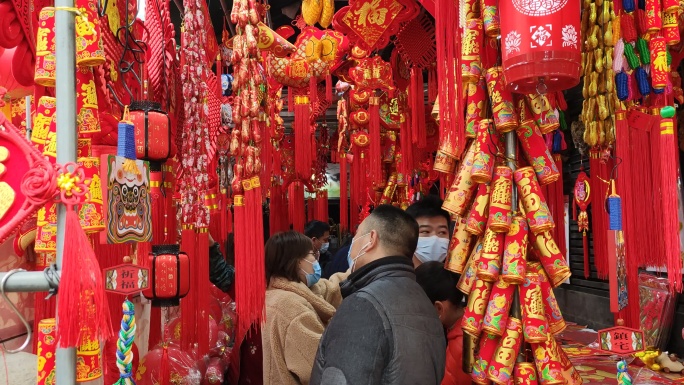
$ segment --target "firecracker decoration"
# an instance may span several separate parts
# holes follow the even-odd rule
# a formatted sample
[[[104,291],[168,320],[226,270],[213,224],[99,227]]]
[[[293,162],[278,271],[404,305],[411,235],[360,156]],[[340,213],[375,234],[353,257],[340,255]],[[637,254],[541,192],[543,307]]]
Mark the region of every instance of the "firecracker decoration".
[[[123,316],[121,322],[121,328],[117,342],[116,361],[120,374],[120,379],[113,385],[136,385],[133,376],[133,359],[134,357],[132,349],[136,331],[135,309],[133,303],[126,299],[123,304]]]
[[[584,260],[584,272],[585,278],[589,277],[590,268],[589,263],[589,248],[587,232],[589,229],[589,218],[586,210],[591,202],[591,187],[583,167],[581,167],[573,191],[573,219],[577,221],[578,227],[578,231],[582,232],[583,238]],[[577,213],[577,208],[579,208],[579,213]]]

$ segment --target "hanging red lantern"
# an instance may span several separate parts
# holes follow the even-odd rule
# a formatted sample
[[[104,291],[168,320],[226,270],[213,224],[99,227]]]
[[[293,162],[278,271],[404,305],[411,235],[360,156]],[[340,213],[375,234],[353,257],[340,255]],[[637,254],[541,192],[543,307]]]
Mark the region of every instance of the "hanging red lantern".
[[[149,288],[143,291],[143,295],[147,298],[152,300],[152,305],[157,307],[164,306],[178,306],[181,298],[185,297],[188,293],[190,288],[190,264],[188,255],[180,250],[178,245],[152,245],[152,251],[149,255],[150,277]]]
[[[130,106],[130,119],[135,127],[135,138],[136,158],[152,161],[164,161],[173,155],[171,137],[171,121],[168,115],[162,111],[160,103],[147,101],[133,101]]]
[[[505,79],[510,90],[520,93],[552,92],[568,89],[578,84],[580,79],[581,48],[580,29],[580,0],[552,0],[545,2],[539,2],[524,0],[504,0],[499,2],[500,14],[507,16],[501,18],[502,58]]]

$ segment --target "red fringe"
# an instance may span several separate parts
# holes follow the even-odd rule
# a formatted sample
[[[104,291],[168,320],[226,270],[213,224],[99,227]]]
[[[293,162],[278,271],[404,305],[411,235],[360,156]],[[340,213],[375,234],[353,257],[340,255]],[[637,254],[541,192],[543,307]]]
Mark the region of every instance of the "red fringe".
[[[295,171],[298,176],[306,180],[310,177],[312,170],[312,138],[310,126],[310,104],[300,102],[295,104],[294,119],[295,147]]]
[[[188,351],[192,349],[192,345],[197,341],[197,309],[199,305],[198,300],[199,291],[191,289],[186,297],[182,299],[180,304],[181,310],[181,348]],[[197,258],[196,249],[196,241],[197,233],[191,228],[184,228],[181,233],[181,250],[187,254],[192,265],[196,265]],[[190,275],[190,287],[194,289],[198,284],[198,277],[197,273],[193,271]],[[201,293],[201,295],[206,295],[206,293]]]
[[[289,216],[288,207],[286,201],[286,193],[282,185],[275,185],[271,187],[271,192],[269,218],[269,222],[270,234],[272,235],[278,232],[287,231],[289,227]]]
[[[588,237],[586,233],[587,232],[583,232],[583,236],[584,266],[584,275],[585,279],[590,277],[590,267],[589,252],[589,248]]]
[[[332,103],[333,99],[333,93],[332,88],[333,90],[332,80],[332,76],[328,73],[326,76],[325,82],[326,88],[326,97],[329,103]]]
[[[295,111],[294,107],[295,105],[295,99],[293,89],[292,87],[288,87],[288,93],[287,91],[288,98],[287,109],[288,107],[288,112],[293,112]]]
[[[555,201],[554,206],[554,214],[553,214],[556,225],[556,240],[563,256],[567,255],[567,244],[565,228],[565,196],[563,192],[564,181],[563,178],[563,171],[562,160],[560,154],[554,154],[553,157],[556,163],[556,165],[559,171],[559,179],[553,183],[555,192],[553,200]]]
[[[195,310],[197,322],[196,329],[198,349],[198,356],[203,357],[208,353],[210,348],[209,343],[210,338],[209,331],[209,317],[211,296],[205,294],[210,292],[209,268],[209,242],[207,229],[200,229],[195,247],[196,269],[191,270],[191,274],[196,275],[197,283],[193,288],[197,293],[197,306]]]
[[[399,136],[401,152],[402,155],[401,162],[402,169],[399,171],[403,173],[405,178],[410,178],[412,175],[414,167],[414,150],[412,146],[412,142],[408,125],[408,122],[404,121],[400,127],[400,134]]]
[[[295,181],[288,186],[289,211],[289,215],[293,230],[303,232],[305,225],[305,216],[306,212],[304,198],[304,189],[301,181]]]
[[[438,78],[435,67],[430,67],[428,70],[428,102],[433,104],[437,100],[438,94]]]
[[[370,165],[369,174],[371,181],[377,185],[382,185],[382,140],[380,126],[380,119],[379,104],[374,96],[369,105],[369,132],[370,140],[369,157]]]
[[[411,82],[410,97],[411,101],[412,135],[412,142],[417,145],[418,148],[425,148],[426,144],[427,134],[425,124],[425,113],[424,94],[422,70],[415,68],[411,68]]]
[[[608,220],[604,205],[607,186],[601,179],[608,180],[608,177],[603,170],[605,167],[599,158],[599,152],[592,150],[590,153],[590,182],[592,194],[592,229],[593,239],[594,261],[597,271],[598,277],[602,279],[607,279],[608,275],[607,236],[607,229],[608,231],[607,220]]]
[[[170,360],[168,353],[168,347],[164,346],[159,368],[159,384],[170,384],[170,364],[169,360]]]
[[[309,96],[311,105],[314,106],[318,100],[317,95],[318,97],[317,80],[315,76],[310,76],[309,85]]]
[[[314,199],[312,198],[306,198],[306,210],[307,214],[306,217],[306,221],[307,223],[312,220],[315,219],[315,206]]]
[[[663,238],[664,240],[667,263],[668,279],[672,288],[680,294],[682,290],[682,262],[680,253],[679,230],[678,207],[678,201],[677,197],[679,193],[677,183],[678,173],[676,133],[672,119],[662,119],[660,125],[660,151],[659,164],[661,172],[660,179],[662,206]],[[665,125],[668,123],[672,124],[671,130],[674,132],[662,132],[671,129]]]
[[[77,347],[82,337],[82,333],[85,329],[92,338],[96,338],[101,341],[107,341],[113,334],[110,315],[108,313],[108,301],[105,295],[103,275],[95,254],[88,238],[81,227],[78,216],[73,209],[67,207],[65,230],[66,235],[63,247],[63,261],[61,269],[60,289],[58,299],[58,312],[57,327],[60,348]]]
[[[655,217],[659,219],[653,223],[658,229],[657,233],[653,234],[655,237],[655,249],[650,252],[661,254],[658,256],[642,256],[645,261],[641,260],[639,265],[657,266],[661,267],[666,265],[668,252],[666,247],[664,235],[666,225],[665,218],[667,214],[663,212],[664,206],[662,199],[664,186],[662,185],[663,179],[660,161],[662,157],[660,134],[660,130],[656,128],[651,130],[650,134],[651,146],[651,157],[650,161],[651,169],[652,185],[649,193],[653,195],[653,206]]]
[[[347,162],[346,157],[341,157],[340,160],[340,222],[341,232],[343,233],[349,230],[349,212],[348,189],[348,177]]]

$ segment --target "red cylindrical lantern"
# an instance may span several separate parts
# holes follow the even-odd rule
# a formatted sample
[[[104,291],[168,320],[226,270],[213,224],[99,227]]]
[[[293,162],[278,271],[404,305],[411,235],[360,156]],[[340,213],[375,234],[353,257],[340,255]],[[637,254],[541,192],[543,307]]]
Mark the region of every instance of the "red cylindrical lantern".
[[[507,324],[509,312],[513,299],[514,292],[517,286],[506,283],[500,277],[493,288],[489,299],[483,325],[483,331],[489,333],[500,336],[503,336]]]
[[[532,262],[528,264],[528,268],[536,270],[539,276],[539,280],[542,291],[542,297],[544,300],[544,310],[549,326],[549,332],[552,334],[557,334],[563,331],[567,326],[555,297],[551,283],[541,264],[536,262]]]
[[[488,69],[485,76],[487,84],[488,90],[494,122],[497,130],[502,133],[509,132],[516,129],[518,125],[518,116],[515,109],[511,92],[506,89],[505,82],[503,76],[502,67],[493,67]]]
[[[472,181],[471,176],[476,145],[475,140],[470,145],[460,164],[456,177],[447,194],[443,203],[442,208],[452,214],[459,216],[464,216],[469,206],[470,208],[471,199],[477,186],[477,184]]]
[[[98,104],[97,94],[92,67],[77,67],[76,76],[77,98],[77,121],[79,133],[84,134],[88,134],[100,132],[100,126]]]
[[[136,155],[138,159],[143,159],[153,161],[163,161],[173,155],[171,136],[171,121],[168,115],[162,111],[160,104],[156,102],[144,101],[134,101],[130,107],[130,119],[135,127],[135,137]]]
[[[523,330],[525,341],[529,343],[537,343],[542,342],[549,338],[548,331],[548,324],[546,318],[541,286],[539,280],[539,273],[533,268],[528,267],[525,281],[520,287],[520,300],[522,309],[523,323]]]
[[[650,66],[651,84],[654,89],[664,89],[667,85],[670,71],[667,62],[667,48],[665,39],[661,37],[653,37],[650,41],[650,54],[651,68]]]
[[[483,23],[484,30],[486,35],[493,38],[497,38],[500,34],[500,19],[497,5],[499,2],[495,0],[481,0],[481,11]]]
[[[105,227],[104,222],[104,214],[103,197],[101,188],[100,167],[100,157],[85,157],[83,158],[78,158],[78,164],[82,166],[85,174],[85,177],[91,181],[88,187],[87,198],[85,202],[80,205],[79,210],[79,217],[81,226],[86,233],[94,233],[102,231]]]
[[[483,118],[483,112],[487,110],[488,106],[488,102],[486,84],[484,76],[480,76],[479,80],[474,84],[469,84],[464,88],[467,90],[466,125],[466,137],[471,138],[476,138],[480,120]]]
[[[149,255],[150,276],[149,281],[149,288],[142,293],[146,298],[151,299],[153,306],[178,306],[180,301],[188,292],[190,288],[190,262],[187,254],[180,251],[178,245],[152,245],[152,251]]]
[[[447,174],[452,174],[455,169],[457,160],[454,158],[440,151],[437,151],[434,162],[433,166],[433,170],[439,172]]]
[[[536,369],[535,364],[527,362],[519,362],[515,364],[514,373],[514,385],[538,385]]]
[[[457,284],[457,288],[466,295],[470,294],[475,284],[477,272],[477,268],[482,251],[482,242],[480,238],[475,245],[469,259],[463,272]]]
[[[497,166],[495,170],[495,175],[492,184],[492,189],[490,197],[489,207],[488,222],[487,226],[491,231],[499,233],[506,233],[510,230],[512,215],[512,191],[513,187],[512,178],[512,171],[510,167],[506,166]]]
[[[31,141],[38,145],[45,145],[49,138],[49,132],[56,132],[56,123],[55,119],[56,103],[56,99],[53,97],[44,96],[39,99],[35,117],[33,123]],[[39,151],[43,151],[43,147],[39,147]]]
[[[478,337],[482,329],[487,304],[489,299],[493,284],[490,282],[486,282],[481,280],[477,280],[473,289],[468,297],[468,302],[462,320],[462,327],[463,331],[476,338]]]
[[[462,39],[461,61],[462,81],[466,83],[477,83],[481,77],[482,67],[480,55],[482,50],[484,36],[483,31],[483,23],[480,18],[467,20],[465,26],[465,32]]]
[[[36,353],[37,357],[37,385],[55,385],[56,381],[55,374],[56,362],[55,355],[57,343],[57,338],[56,323],[54,318],[39,320],[37,333],[36,337],[37,341]]]
[[[101,31],[100,19],[98,16],[97,2],[93,0],[77,0],[75,5],[79,10],[81,14],[77,16],[75,20],[76,41],[76,65],[81,66],[94,67],[102,64],[106,61]]]
[[[526,95],[527,103],[542,134],[547,134],[552,132],[560,127],[560,122],[555,110],[551,105],[546,95],[535,94]]]
[[[471,250],[475,242],[472,235],[466,229],[466,219],[460,219],[454,231],[449,247],[447,259],[444,265],[446,269],[459,274],[463,273],[468,261],[468,259]]]
[[[466,231],[473,235],[482,236],[484,233],[486,227],[489,210],[488,208],[490,199],[490,188],[488,184],[480,184],[475,198],[467,219]]]
[[[525,281],[528,237],[528,226],[526,218],[519,214],[513,217],[510,229],[505,238],[504,249],[502,272],[502,279],[511,284],[521,284]]]
[[[52,7],[46,7],[41,9],[38,19],[38,25],[36,33],[36,56],[34,80],[36,84],[47,87],[54,87],[55,83],[55,17],[55,9]]]
[[[534,170],[530,166],[517,169],[514,173],[514,177],[519,195],[519,197],[523,204],[530,230],[534,234],[539,234],[554,229],[554,224],[553,219],[538,182],[535,176]]]
[[[515,317],[510,317],[504,334],[499,343],[491,361],[487,372],[488,378],[497,384],[502,385],[508,385],[511,379],[516,360],[523,342],[522,327],[521,321]]]
[[[655,34],[659,32],[662,26],[661,9],[661,0],[646,0],[646,13],[645,11],[646,19],[646,23],[647,31],[652,34]]]
[[[103,367],[101,357],[101,353],[100,340],[90,338],[90,332],[86,331],[81,333],[82,336],[80,345],[77,350],[77,364],[76,366],[77,382],[90,382],[103,376]]]
[[[489,333],[483,333],[479,340],[478,349],[472,369],[471,377],[474,383],[481,385],[489,385],[490,381],[487,377],[487,369],[496,349],[499,345],[500,337]]]
[[[537,256],[548,276],[551,283],[552,287],[557,287],[571,276],[570,269],[565,258],[561,253],[550,231],[538,234],[534,237],[533,250],[536,251],[535,255]]]
[[[480,121],[478,128],[477,143],[471,177],[474,182],[488,184],[491,182],[494,166],[501,140],[499,134],[494,128],[492,119],[484,119]]]
[[[565,384],[565,380],[562,373],[563,370],[561,360],[558,351],[558,347],[555,338],[550,338],[543,342],[538,344],[532,344],[533,351],[538,374],[538,378],[540,385],[554,385]]]
[[[514,0],[507,0],[499,2],[499,13],[506,16],[501,18],[502,62],[508,89],[520,93],[551,92],[568,89],[578,84],[580,79],[581,51],[582,41],[580,37],[580,0],[555,0],[541,3],[532,1]],[[541,82],[546,90],[538,89]]]
[[[477,279],[489,282],[496,282],[499,276],[503,249],[504,235],[503,233],[497,233],[489,229],[487,229],[483,238],[483,249],[477,267]]]
[[[678,22],[678,14],[676,10],[672,12],[665,12],[663,15],[663,23],[662,34],[668,46],[677,45],[680,41],[680,34]]]
[[[37,230],[34,248],[36,252],[45,253],[51,253],[56,251],[57,215],[56,211],[57,203],[55,202],[47,202],[44,207],[40,208],[37,214]]]
[[[535,121],[530,119],[522,122],[516,131],[517,136],[523,149],[523,153],[536,174],[540,184],[545,185],[552,183],[559,179],[560,173],[557,166]]]

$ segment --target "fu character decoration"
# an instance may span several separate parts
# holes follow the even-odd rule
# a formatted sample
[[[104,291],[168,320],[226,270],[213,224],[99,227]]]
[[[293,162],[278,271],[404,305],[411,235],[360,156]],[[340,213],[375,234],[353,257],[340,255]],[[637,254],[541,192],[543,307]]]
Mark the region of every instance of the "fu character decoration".
[[[584,172],[584,168],[581,166],[573,191],[573,215],[578,224],[578,229],[583,235],[584,263],[584,274],[587,279],[589,275],[589,247],[587,233],[589,229],[589,218],[586,210],[591,202],[591,188],[587,174]],[[579,208],[579,213],[577,213],[577,208]]]

